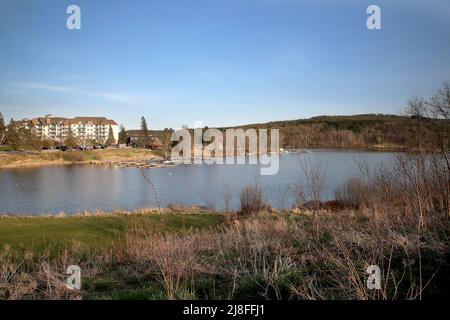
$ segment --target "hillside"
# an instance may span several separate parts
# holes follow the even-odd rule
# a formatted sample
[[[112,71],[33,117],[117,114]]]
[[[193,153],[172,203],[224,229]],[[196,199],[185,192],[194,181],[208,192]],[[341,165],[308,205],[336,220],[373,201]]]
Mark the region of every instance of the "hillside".
[[[347,116],[321,116],[305,119],[277,121],[259,124],[251,124],[239,127],[244,129],[251,128],[262,128],[273,129],[278,128],[280,132],[280,146],[296,148],[309,147],[344,147],[348,148],[369,147],[407,147],[417,145],[419,139],[425,141],[432,140],[438,131],[450,134],[450,123],[443,120],[419,119],[404,116],[377,114],[362,114]]]
[[[431,141],[436,141],[437,137],[448,137],[450,133],[450,121],[441,120],[382,114],[360,114],[362,115],[339,116],[319,116],[306,119],[300,119],[259,123],[230,127],[218,127],[219,130],[224,131],[229,128],[280,129],[280,147],[295,148],[389,148],[393,149],[404,148],[414,148],[421,144],[425,147],[429,144],[436,145]],[[165,146],[170,146],[171,129],[148,131],[153,135],[159,138]]]

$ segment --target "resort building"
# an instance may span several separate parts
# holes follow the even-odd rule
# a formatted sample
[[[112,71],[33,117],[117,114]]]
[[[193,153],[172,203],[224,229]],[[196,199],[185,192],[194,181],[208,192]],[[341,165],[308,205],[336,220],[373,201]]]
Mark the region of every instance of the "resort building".
[[[71,135],[75,138],[81,140],[94,140],[100,143],[105,143],[108,138],[110,129],[111,128],[116,143],[118,140],[119,130],[119,126],[114,120],[110,120],[104,117],[81,117],[69,118],[55,117],[51,115],[46,115],[45,117],[41,117],[30,119],[24,119],[20,121],[15,121],[14,125],[18,128],[30,129],[32,133],[44,139],[49,139],[63,141],[67,139]]]

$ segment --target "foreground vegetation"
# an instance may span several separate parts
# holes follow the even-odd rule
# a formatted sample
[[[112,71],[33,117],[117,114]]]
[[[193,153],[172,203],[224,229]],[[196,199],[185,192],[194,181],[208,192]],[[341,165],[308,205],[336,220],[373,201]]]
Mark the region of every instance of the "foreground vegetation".
[[[130,160],[149,160],[158,156],[148,150],[140,149],[106,149],[104,150],[67,151],[26,153],[0,153],[0,168],[30,167],[34,166],[72,164],[80,164],[101,161]]]
[[[10,234],[1,239],[3,246],[0,256],[0,298],[5,299],[316,299],[418,299],[444,295],[448,281],[448,248],[449,226],[448,221],[430,217],[425,219],[426,226],[419,237],[414,219],[351,210],[339,213],[322,211],[316,216],[307,211],[276,213],[261,212],[244,218],[233,214],[227,215],[218,230],[216,226],[223,217],[211,215],[145,215],[126,221],[121,217],[40,218],[34,228],[26,219],[9,218],[1,221],[3,231],[10,230]],[[13,235],[27,230],[40,242],[39,227],[48,238],[65,243],[59,246],[49,242],[46,250],[39,249],[21,250],[24,239]],[[366,268],[374,263],[383,270],[381,290],[369,291],[366,286]],[[80,266],[82,271],[82,290],[70,290],[65,286],[66,268],[74,264]],[[13,241],[13,247],[4,244]]]

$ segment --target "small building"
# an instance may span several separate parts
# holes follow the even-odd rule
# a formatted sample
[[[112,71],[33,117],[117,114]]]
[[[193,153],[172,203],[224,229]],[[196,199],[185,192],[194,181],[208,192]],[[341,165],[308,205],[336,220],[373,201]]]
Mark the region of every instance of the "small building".
[[[164,145],[158,137],[149,131],[145,137],[145,134],[140,130],[128,130],[127,133],[127,145],[134,146],[142,146],[145,142],[145,146],[146,148],[155,149],[161,149],[165,146]]]

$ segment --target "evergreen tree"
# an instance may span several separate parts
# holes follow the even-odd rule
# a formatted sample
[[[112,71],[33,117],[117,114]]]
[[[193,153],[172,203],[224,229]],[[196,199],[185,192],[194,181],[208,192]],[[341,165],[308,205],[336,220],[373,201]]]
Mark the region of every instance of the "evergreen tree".
[[[113,130],[111,126],[109,126],[109,130],[108,139],[107,138],[106,144],[110,146],[116,142],[114,137]]]
[[[142,116],[141,119],[141,127],[140,138],[140,142],[139,144],[145,148],[148,142],[149,135],[148,130],[148,128],[146,120],[144,116]]]
[[[3,116],[1,112],[0,113],[0,145],[4,144],[6,141],[6,128]]]
[[[144,132],[148,132],[148,128],[147,123],[145,117],[142,116],[141,121],[141,130]]]
[[[122,124],[120,127],[119,138],[118,143],[121,144],[125,144],[127,140],[127,135],[125,127]]]
[[[6,142],[11,146],[15,147],[19,147],[20,145],[20,137],[16,129],[14,123],[14,119],[13,121],[12,117],[7,127],[6,136]]]

